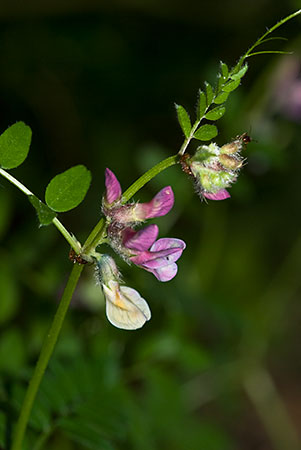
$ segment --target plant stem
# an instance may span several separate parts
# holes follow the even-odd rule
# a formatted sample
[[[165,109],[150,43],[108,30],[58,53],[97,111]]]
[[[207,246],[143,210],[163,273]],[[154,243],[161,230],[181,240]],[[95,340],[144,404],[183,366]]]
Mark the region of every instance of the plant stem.
[[[269,29],[254,43],[240,59],[242,63],[247,57],[252,56],[251,54],[254,48],[261,44],[265,37],[270,34],[285,23],[300,14],[301,14],[301,9],[300,9],[295,12],[281,20]],[[267,52],[269,53],[273,53],[275,52]],[[278,52],[277,52],[276,53],[280,53]]]
[[[123,204],[130,200],[142,187],[158,174],[167,168],[178,163],[178,154],[173,156],[169,157],[160,162],[145,173],[132,184],[124,193],[122,197],[122,202]]]
[[[3,169],[0,168],[0,174],[8,180],[24,193],[26,196],[35,195],[29,190],[20,182],[14,177],[9,173]]]
[[[52,222],[61,233],[70,245],[75,251],[76,253],[80,253],[81,251],[81,247],[77,240],[71,235],[59,220],[56,216],[52,221]],[[3,169],[0,168],[0,174],[13,184],[27,196],[34,196],[34,194],[28,189],[19,181],[9,173]]]
[[[66,286],[61,300],[53,321],[45,340],[38,360],[32,377],[29,384],[23,403],[15,431],[11,450],[22,450],[22,443],[34,401],[39,387],[50,358],[52,354],[60,332],[66,314],[74,291],[84,266],[76,264],[72,270]]]

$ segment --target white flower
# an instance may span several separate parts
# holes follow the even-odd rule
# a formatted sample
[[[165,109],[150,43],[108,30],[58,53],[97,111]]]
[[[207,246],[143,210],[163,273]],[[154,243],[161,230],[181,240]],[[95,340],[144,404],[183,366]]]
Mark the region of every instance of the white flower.
[[[109,321],[115,326],[122,329],[134,330],[142,327],[146,321],[148,321],[151,317],[151,313],[147,303],[136,290],[126,286],[120,286],[118,282],[114,280],[110,280],[107,284],[102,285],[103,290],[106,301],[106,314]]]

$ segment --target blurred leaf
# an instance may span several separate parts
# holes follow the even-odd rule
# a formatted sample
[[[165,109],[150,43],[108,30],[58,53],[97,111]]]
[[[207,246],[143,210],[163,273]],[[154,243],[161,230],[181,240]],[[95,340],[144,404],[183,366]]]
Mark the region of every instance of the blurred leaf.
[[[199,140],[204,141],[208,141],[217,136],[218,132],[217,128],[213,125],[206,124],[202,126],[194,133],[194,137]]]
[[[12,204],[10,196],[10,194],[8,191],[0,190],[0,239],[3,237],[9,227],[12,209]]]
[[[18,308],[19,303],[19,299],[15,276],[14,272],[11,267],[10,262],[0,258],[0,284],[1,288],[0,311],[0,325],[6,322],[12,318],[16,312]]]
[[[197,112],[198,110],[198,118],[199,120],[203,116],[207,106],[206,100],[206,96],[204,92],[201,90],[199,90],[198,105]]]
[[[5,414],[0,411],[0,446],[1,446],[0,448],[5,448],[5,437],[6,419]]]
[[[183,106],[175,104],[176,109],[177,113],[178,120],[181,127],[184,133],[185,137],[187,137],[190,135],[191,129],[191,123],[190,118],[187,112]]]
[[[1,333],[0,346],[0,370],[7,372],[17,373],[24,364],[25,358],[25,342],[23,337],[20,331],[16,328],[11,328],[6,331]]]
[[[240,78],[237,80],[235,80],[231,81],[223,86],[223,91],[227,93],[229,93],[235,90],[240,84]]]
[[[39,221],[41,226],[45,226],[51,224],[53,219],[56,217],[56,214],[46,205],[34,195],[29,195],[28,198],[30,202],[35,209],[37,213]]]
[[[206,112],[205,118],[212,121],[220,119],[224,114],[226,109],[225,108],[224,106],[219,106],[217,107],[216,107],[207,113]]]
[[[213,97],[213,90],[211,86],[208,82],[205,82],[206,95],[207,99],[207,106],[208,106],[212,103]]]
[[[239,80],[244,76],[248,69],[248,64],[246,64],[236,73],[231,75],[231,78],[234,80]]]
[[[8,128],[5,132],[0,135],[0,164],[2,168],[6,169],[10,169],[20,166],[26,158],[28,154],[31,141],[32,132],[30,128],[22,122],[17,122],[17,123]]]
[[[84,198],[87,192],[91,182],[91,173],[84,165],[77,165],[56,176],[51,180],[46,189],[45,198],[47,205],[53,210],[59,212],[63,212],[71,210],[80,204]]]
[[[64,431],[73,441],[83,445],[85,449],[98,450],[114,450],[114,447],[106,437],[102,435],[103,431],[92,423],[86,423],[81,420],[63,418],[59,420],[59,425]]]
[[[221,92],[220,94],[215,97],[214,102],[216,104],[220,104],[224,103],[227,99],[229,95],[229,92]]]

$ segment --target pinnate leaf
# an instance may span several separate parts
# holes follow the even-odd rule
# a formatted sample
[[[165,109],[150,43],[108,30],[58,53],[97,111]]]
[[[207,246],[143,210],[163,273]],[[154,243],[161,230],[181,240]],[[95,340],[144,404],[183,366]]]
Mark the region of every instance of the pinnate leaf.
[[[199,140],[204,141],[208,141],[217,136],[218,132],[218,131],[215,125],[206,124],[202,126],[194,133],[194,137]]]
[[[216,107],[207,113],[205,116],[206,119],[214,121],[219,119],[224,115],[225,111],[226,110],[224,106],[219,106],[217,107]]]
[[[34,195],[29,195],[28,198],[30,202],[35,209],[37,213],[39,221],[41,226],[45,226],[51,224],[53,219],[56,217],[56,213]]]
[[[30,128],[22,122],[18,122],[13,125],[9,127],[6,131],[0,135],[0,166],[5,169],[11,169],[17,167],[23,163],[26,158],[28,154],[31,141],[32,132]]]
[[[190,135],[191,129],[191,123],[190,118],[187,112],[183,106],[175,104],[176,109],[177,113],[178,120],[181,127],[185,136],[186,137],[188,137]]]
[[[90,185],[91,179],[90,171],[84,165],[77,165],[56,176],[51,180],[46,189],[45,198],[47,205],[53,210],[59,212],[63,212],[71,210],[80,204],[84,198]]]

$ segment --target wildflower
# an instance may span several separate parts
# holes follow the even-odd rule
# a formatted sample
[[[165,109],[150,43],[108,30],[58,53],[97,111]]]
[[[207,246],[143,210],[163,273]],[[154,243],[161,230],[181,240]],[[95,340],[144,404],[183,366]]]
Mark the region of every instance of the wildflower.
[[[174,203],[174,195],[171,187],[168,186],[159,191],[157,195],[148,203],[136,203],[121,205],[122,196],[122,192],[119,181],[111,170],[107,168],[105,172],[105,178],[106,192],[103,201],[103,211],[105,216],[118,223],[122,224],[137,223],[145,221],[147,219],[166,215],[171,209]]]
[[[113,258],[108,255],[101,255],[100,259],[97,262],[97,268],[96,272],[97,278],[102,287],[106,302],[106,314],[109,321],[118,328],[130,330],[141,328],[151,317],[151,313],[147,303],[136,290],[129,287],[120,285],[120,274]]]
[[[197,150],[194,156],[184,155],[182,158],[181,163],[183,170],[193,178],[196,190],[201,199],[205,198],[213,200],[223,200],[230,197],[230,195],[226,188],[230,187],[232,183],[236,181],[239,171],[242,166],[244,161],[240,154],[243,147],[252,139],[245,133],[220,148],[216,143],[200,146]]]
[[[123,246],[130,251],[129,260],[135,264],[154,274],[159,281],[165,282],[174,278],[177,273],[178,268],[176,262],[180,257],[186,246],[185,242],[179,239],[173,238],[163,238],[156,240],[159,232],[157,225],[152,224],[136,232],[136,231],[128,227],[123,234]]]

